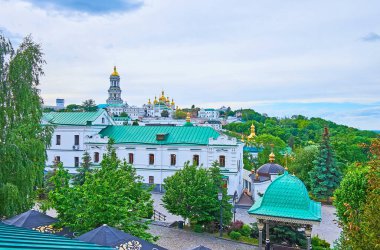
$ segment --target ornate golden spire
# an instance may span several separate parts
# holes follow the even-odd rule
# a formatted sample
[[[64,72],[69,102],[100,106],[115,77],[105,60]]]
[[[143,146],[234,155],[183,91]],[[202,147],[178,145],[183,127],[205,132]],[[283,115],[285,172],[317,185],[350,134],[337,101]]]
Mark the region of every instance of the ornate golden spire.
[[[188,122],[191,122],[190,112],[187,112],[186,121],[186,122],[190,123]]]
[[[119,76],[119,75],[116,69],[116,66],[114,66],[114,70],[112,74],[110,75],[115,76]]]
[[[256,137],[255,131],[255,127],[253,123],[250,128],[250,135],[248,137],[249,140],[254,138],[255,137]]]
[[[148,102],[148,104],[151,105],[151,99],[149,97]]]
[[[157,97],[155,96],[154,104],[157,104]]]
[[[269,160],[272,164],[275,160],[275,153],[274,155],[273,150],[274,144],[271,144],[271,152],[269,156]]]
[[[175,105],[174,100],[172,97],[171,105],[174,106]]]

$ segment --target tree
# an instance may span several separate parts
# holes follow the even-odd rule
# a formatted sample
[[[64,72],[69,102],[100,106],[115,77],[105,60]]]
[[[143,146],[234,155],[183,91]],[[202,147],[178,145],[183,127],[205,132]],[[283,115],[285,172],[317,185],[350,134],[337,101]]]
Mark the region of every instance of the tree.
[[[314,145],[310,145],[312,146],[307,146],[303,148],[300,148],[295,151],[295,158],[293,162],[289,166],[289,171],[294,174],[303,181],[307,188],[310,189],[310,179],[309,172],[313,169],[314,165],[313,163],[316,159],[318,155],[319,151],[318,152],[318,147]]]
[[[262,134],[258,136],[257,136],[251,144],[256,147],[262,149],[258,154],[258,163],[260,166],[266,163],[268,163],[269,153],[270,155],[272,148],[272,144],[274,153],[276,156],[276,162],[278,162],[282,164],[283,158],[282,154],[280,153],[282,149],[284,149],[286,145],[287,144],[278,137],[268,134]]]
[[[132,126],[139,126],[138,119],[137,119],[133,121]]]
[[[161,117],[169,117],[169,112],[167,110],[163,110],[161,113]]]
[[[211,222],[219,222],[220,210],[220,203],[218,199],[218,193],[221,187],[221,178],[220,169],[215,165],[208,170],[202,167],[191,165],[190,166],[188,161],[184,166],[184,168],[164,180],[164,187],[166,191],[162,199],[165,208],[170,212],[176,215],[182,216],[184,220],[188,219],[191,224],[205,225]],[[231,211],[231,206],[228,202],[228,197],[225,188],[222,188],[223,196],[223,200],[222,202],[224,214],[224,223],[228,224],[230,221],[232,216]]]
[[[83,109],[84,108],[80,105],[74,104],[71,104],[67,105],[65,109],[61,111],[64,112],[71,112],[82,111]]]
[[[115,149],[114,150],[112,140],[108,146],[106,155],[104,154],[100,169],[93,170],[95,171],[87,175],[83,185],[69,186],[68,181],[67,171],[60,167],[54,177],[55,185],[57,188],[49,193],[52,204],[58,213],[58,217],[60,221],[60,226],[69,226],[74,232],[83,233],[105,224],[118,228],[135,236],[151,241],[153,240],[153,236],[146,231],[148,228],[148,221],[142,218],[150,218],[153,213],[153,202],[151,198],[150,189],[147,189],[142,182],[142,177],[136,175],[136,171],[132,166],[124,161],[122,162],[117,158]]]
[[[45,150],[50,141],[51,128],[40,126],[42,114],[42,100],[40,96],[38,87],[40,78],[43,73],[42,67],[45,62],[42,56],[40,45],[34,43],[30,36],[26,37],[20,45],[18,49],[14,52],[11,42],[0,34],[0,167],[0,217],[4,216],[8,217],[25,211],[31,208],[34,204],[35,193],[34,188],[42,184],[43,174],[46,158]]]
[[[121,112],[120,115],[120,117],[128,117],[128,114],[125,112]]]
[[[337,165],[334,152],[330,144],[329,132],[326,126],[322,137],[322,141],[319,146],[319,153],[317,159],[313,162],[314,166],[311,172],[309,173],[310,177],[310,181],[311,191],[314,196],[320,199],[325,199],[329,200],[332,195],[334,190],[338,187],[341,180],[341,174],[340,170]]]
[[[186,113],[186,112],[177,109],[174,116],[175,119],[185,119],[187,114]]]
[[[80,166],[77,170],[78,174],[74,175],[73,180],[73,184],[76,185],[83,185],[85,181],[87,175],[92,171],[91,168],[91,158],[88,152],[86,150],[83,155],[82,159],[81,168]]]
[[[84,111],[91,112],[97,111],[97,109],[98,109],[94,100],[92,99],[88,99],[83,102],[82,106],[84,110]]]

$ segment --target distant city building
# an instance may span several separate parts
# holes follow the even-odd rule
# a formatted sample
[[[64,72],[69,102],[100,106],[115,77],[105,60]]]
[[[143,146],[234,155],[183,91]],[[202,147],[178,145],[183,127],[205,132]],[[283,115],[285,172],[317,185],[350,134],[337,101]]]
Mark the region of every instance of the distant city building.
[[[64,99],[58,98],[56,100],[56,107],[59,109],[64,109],[65,107],[64,103]]]
[[[211,108],[206,108],[208,109],[202,109],[198,111],[198,117],[200,118],[213,119],[218,119],[220,114],[219,111]]]

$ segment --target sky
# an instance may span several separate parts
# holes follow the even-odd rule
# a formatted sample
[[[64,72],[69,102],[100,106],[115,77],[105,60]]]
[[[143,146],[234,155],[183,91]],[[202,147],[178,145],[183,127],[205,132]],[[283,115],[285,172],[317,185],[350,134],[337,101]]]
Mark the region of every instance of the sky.
[[[130,105],[141,106],[163,90],[180,107],[188,107],[193,104],[202,108],[228,106],[234,109],[251,108],[268,115],[281,117],[301,114],[310,117],[320,117],[362,129],[380,130],[380,0],[350,0],[335,1],[313,0],[262,1],[252,0],[229,1],[221,0],[112,0],[108,1],[98,0],[16,0],[8,1],[0,0],[0,31],[17,46],[27,34],[31,34],[34,40],[41,44],[46,62],[40,88],[45,104],[54,104],[56,98],[64,98],[66,104],[78,103],[91,98],[98,104],[106,102],[109,78],[115,64],[121,77],[122,98]]]

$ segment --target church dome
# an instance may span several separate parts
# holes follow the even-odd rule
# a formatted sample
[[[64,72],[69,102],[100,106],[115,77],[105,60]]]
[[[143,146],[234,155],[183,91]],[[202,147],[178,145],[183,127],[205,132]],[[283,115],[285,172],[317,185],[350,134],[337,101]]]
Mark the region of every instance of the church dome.
[[[116,66],[114,66],[114,70],[111,75],[112,76],[119,76],[119,74],[116,69]]]
[[[293,175],[289,175],[285,170],[284,174],[274,180],[268,187],[264,194],[248,211],[248,213],[252,214],[287,218],[291,218],[303,220],[321,221],[321,204],[310,200],[307,190],[304,184],[300,179]]]
[[[266,176],[268,177],[272,174],[282,174],[284,171],[284,167],[281,166],[281,165],[271,162],[263,165],[257,169],[257,174],[258,172],[259,176]]]

